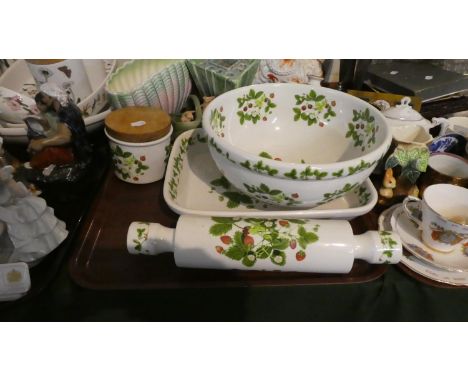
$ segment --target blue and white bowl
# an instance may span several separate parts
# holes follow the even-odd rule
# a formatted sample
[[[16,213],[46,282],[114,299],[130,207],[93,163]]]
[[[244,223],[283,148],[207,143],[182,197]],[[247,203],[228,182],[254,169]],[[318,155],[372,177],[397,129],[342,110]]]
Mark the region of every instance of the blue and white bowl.
[[[428,146],[429,151],[432,153],[439,153],[448,152],[455,147],[458,143],[458,139],[452,136],[443,136],[441,137],[435,138]]]

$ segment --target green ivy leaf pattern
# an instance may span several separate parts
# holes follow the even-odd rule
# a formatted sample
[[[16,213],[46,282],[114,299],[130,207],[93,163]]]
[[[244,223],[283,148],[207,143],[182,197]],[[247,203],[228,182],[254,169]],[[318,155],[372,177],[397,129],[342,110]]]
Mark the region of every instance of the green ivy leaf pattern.
[[[136,228],[137,238],[133,240],[135,250],[141,253],[143,253],[143,247],[142,249],[144,242],[148,239],[149,229],[149,223],[143,222],[138,222],[139,227]],[[144,253],[149,253],[149,250],[145,250]]]
[[[262,151],[263,152],[259,153],[259,156],[267,159],[273,159],[273,158],[268,152]]]
[[[385,263],[390,263],[389,259],[393,256],[393,249],[399,244],[394,240],[393,240],[391,232],[385,231],[379,231],[379,235],[381,240],[381,244],[384,246],[390,248],[388,249],[383,251],[380,260]]]
[[[359,186],[359,183],[349,184],[351,183],[346,183],[344,187],[341,189],[337,190],[332,193],[325,193],[323,197],[323,200],[318,203],[318,205],[322,205],[327,203],[340,197]]]
[[[238,115],[240,124],[243,125],[247,121],[256,124],[259,120],[266,121],[268,120],[268,115],[272,114],[272,110],[278,106],[273,101],[275,94],[271,92],[268,96],[262,91],[257,92],[253,89],[250,89],[250,91],[242,97],[237,98],[238,106],[237,116]]]
[[[207,136],[200,136],[200,133],[196,133],[190,137],[182,139],[179,147],[179,151],[175,157],[172,169],[170,169],[170,178],[168,183],[169,189],[169,193],[174,201],[177,198],[179,181],[180,181],[180,175],[183,169],[184,161],[189,146],[194,145],[196,142],[205,143],[207,142]]]
[[[295,193],[287,195],[280,190],[276,189],[271,190],[266,184],[262,183],[258,186],[248,185],[244,183],[243,185],[248,192],[255,195],[258,198],[267,202],[284,204],[285,202],[287,206],[299,205],[303,203],[295,199],[299,198],[299,194]]]
[[[220,106],[220,109],[216,108],[211,111],[210,118],[210,124],[212,129],[218,136],[223,138],[224,136],[224,123],[226,119],[226,117],[222,114],[223,110],[223,106]]]
[[[354,192],[358,197],[359,201],[359,205],[362,206],[366,205],[369,203],[371,196],[371,194],[366,186],[361,185],[360,187],[354,190]]]
[[[219,245],[214,248],[216,252],[235,261],[240,261],[245,267],[252,267],[256,262],[269,259],[274,264],[280,267],[285,265],[289,255],[290,259],[295,255],[296,261],[302,261],[306,256],[305,251],[308,246],[318,241],[319,237],[318,233],[320,224],[313,225],[312,231],[307,231],[304,226],[307,221],[298,219],[267,219],[247,218],[243,219],[237,218],[212,218],[214,224],[208,229],[211,235],[220,239]]]
[[[375,118],[371,116],[368,107],[363,111],[353,110],[353,117],[352,122],[348,122],[348,130],[346,134],[346,138],[351,138],[354,142],[354,147],[360,147],[363,152],[366,148],[371,148],[375,144],[376,140],[376,134],[379,130],[379,126],[375,122]]]
[[[210,182],[211,186],[212,186],[210,192],[217,191],[221,195],[219,202],[226,202],[227,208],[232,209],[239,207],[242,204],[249,208],[253,209],[258,202],[254,200],[249,196],[245,194],[240,192],[232,186],[228,180],[223,176]]]
[[[349,166],[348,169],[348,176],[353,174],[358,173],[373,166],[377,161],[369,162],[365,161],[361,159],[360,163],[358,165],[354,166]]]
[[[144,175],[149,168],[149,166],[145,164],[146,156],[142,155],[138,158],[135,157],[133,153],[127,151],[123,151],[121,147],[118,145],[111,143],[110,147],[111,147],[112,158],[116,171],[124,180],[131,179],[134,181],[139,181],[139,177]]]
[[[284,173],[284,177],[285,176],[291,179],[295,179],[299,178],[297,176],[297,171],[296,169],[292,169],[291,171]]]
[[[323,121],[330,121],[332,117],[336,117],[336,114],[332,107],[337,106],[335,101],[328,102],[324,95],[318,95],[313,89],[307,94],[295,95],[296,102],[296,106],[292,109],[294,113],[293,121],[300,121],[298,120],[306,121],[308,126],[319,124],[320,128],[324,126]]]

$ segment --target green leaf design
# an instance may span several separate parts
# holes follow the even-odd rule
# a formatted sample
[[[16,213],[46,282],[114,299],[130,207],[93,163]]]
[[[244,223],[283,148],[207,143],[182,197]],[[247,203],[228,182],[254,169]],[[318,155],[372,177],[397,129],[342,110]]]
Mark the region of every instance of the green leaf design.
[[[257,234],[261,234],[269,232],[268,228],[265,227],[261,225],[255,225],[250,228],[250,233],[254,235]]]
[[[249,161],[247,159],[246,161],[239,164],[242,166],[250,170],[251,169],[251,165]]]
[[[305,238],[304,237],[300,237],[297,239],[298,245],[299,243],[300,248],[305,250],[308,244]]]
[[[211,226],[209,231],[211,235],[216,236],[220,236],[227,233],[228,232],[232,229],[232,224],[219,223]]]
[[[315,242],[318,241],[318,237],[315,233],[311,232],[306,232],[302,237],[306,240],[307,244],[310,244]]]
[[[250,223],[259,224],[264,222],[264,219],[256,218],[246,218],[248,219],[243,219],[248,223]]]
[[[247,255],[242,258],[242,264],[248,267],[252,267],[256,262],[257,258],[253,252],[249,252]]]
[[[273,157],[268,153],[264,151],[263,151],[258,155],[261,157],[263,157],[269,159],[273,159]]]
[[[230,191],[222,193],[222,195],[229,199],[227,206],[229,208],[234,208],[238,207],[241,203],[248,204],[249,204],[253,203],[252,199],[247,195],[234,191]]]
[[[120,146],[115,146],[115,150],[117,155],[119,156],[123,156],[123,151]]]
[[[306,221],[305,220],[297,219],[288,219],[286,220],[290,222],[291,223],[292,223],[300,225],[306,224]]]
[[[215,222],[220,223],[224,223],[233,224],[241,220],[240,218],[224,217],[212,217],[211,219]]]
[[[210,184],[216,187],[221,187],[225,189],[229,189],[231,186],[230,182],[223,176],[222,177],[215,179],[214,180],[210,182]]]
[[[283,250],[289,247],[289,240],[285,238],[281,238],[283,239],[274,239],[272,242],[272,248],[278,250]]]
[[[273,249],[271,246],[267,246],[263,245],[258,248],[257,249],[255,252],[255,256],[259,259],[265,259],[269,257],[272,253]]]
[[[276,265],[283,266],[286,264],[286,254],[282,251],[274,250],[273,253],[270,258],[272,262]]]
[[[248,250],[243,246],[237,245],[231,245],[227,250],[223,252],[224,255],[234,260],[241,260],[242,258],[248,254]]]
[[[292,179],[297,179],[297,173],[296,169],[292,169],[290,172],[284,173],[284,177],[285,176]]]

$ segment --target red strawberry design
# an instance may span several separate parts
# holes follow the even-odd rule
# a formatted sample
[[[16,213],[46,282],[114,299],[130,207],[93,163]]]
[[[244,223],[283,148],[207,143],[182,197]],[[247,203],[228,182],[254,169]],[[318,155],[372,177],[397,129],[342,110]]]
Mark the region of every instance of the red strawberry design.
[[[278,161],[282,161],[282,159],[280,158],[274,158],[274,160]]]
[[[323,121],[322,123],[321,121],[319,124],[320,127],[323,127],[324,125]]]
[[[304,260],[306,255],[304,251],[298,251],[296,254],[296,260],[298,261],[302,261]]]
[[[245,236],[243,240],[244,244],[250,246],[254,245],[254,240],[252,236],[246,235],[248,236]]]
[[[139,178],[135,176],[136,177],[133,177],[134,182],[135,181],[138,181],[139,179]]]
[[[279,220],[278,222],[281,226],[285,227],[289,226],[289,222],[285,220]]]
[[[294,250],[296,248],[297,244],[296,240],[291,240],[289,246],[290,244],[290,248]]]
[[[298,193],[295,193],[291,194],[291,197],[294,198],[298,198],[299,196],[299,194]]]
[[[215,248],[217,253],[220,254],[222,254],[224,251],[223,247],[219,246],[216,246]]]
[[[334,106],[332,107],[336,106],[336,101],[332,101],[331,104],[331,106]]]
[[[143,156],[140,156],[140,161],[145,161],[146,159],[145,155],[141,155]]]
[[[222,235],[220,239],[224,244],[229,245],[232,241],[231,237],[227,235],[224,235],[223,237]]]

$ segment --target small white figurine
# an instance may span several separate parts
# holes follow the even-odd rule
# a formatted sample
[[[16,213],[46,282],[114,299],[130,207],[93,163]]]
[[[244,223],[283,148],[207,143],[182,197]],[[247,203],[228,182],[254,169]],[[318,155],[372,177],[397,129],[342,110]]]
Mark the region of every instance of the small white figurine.
[[[382,183],[382,187],[380,188],[379,193],[382,197],[389,199],[393,197],[394,193],[393,191],[396,187],[396,180],[394,176],[393,177],[393,172],[392,168],[388,168],[385,172],[384,178]]]
[[[52,208],[48,207],[46,201],[42,198],[35,196],[27,189],[23,183],[15,181],[13,177],[14,167],[7,165],[1,157],[3,152],[1,137],[0,139],[0,262],[32,262],[45,256],[57,247],[68,235],[64,222],[57,219]]]

